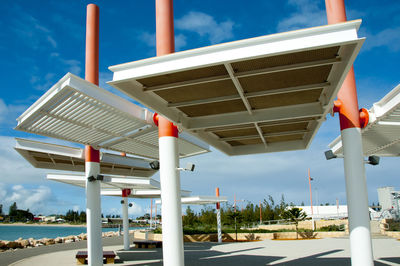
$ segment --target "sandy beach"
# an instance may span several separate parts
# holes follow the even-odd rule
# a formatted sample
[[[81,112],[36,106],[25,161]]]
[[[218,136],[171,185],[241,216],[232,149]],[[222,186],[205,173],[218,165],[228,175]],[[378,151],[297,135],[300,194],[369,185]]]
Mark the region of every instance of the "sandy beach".
[[[30,224],[24,223],[9,223],[3,224],[5,223],[0,223],[0,226],[46,226],[63,227],[86,227],[86,224],[75,225],[66,223],[49,224],[45,223],[34,223]]]

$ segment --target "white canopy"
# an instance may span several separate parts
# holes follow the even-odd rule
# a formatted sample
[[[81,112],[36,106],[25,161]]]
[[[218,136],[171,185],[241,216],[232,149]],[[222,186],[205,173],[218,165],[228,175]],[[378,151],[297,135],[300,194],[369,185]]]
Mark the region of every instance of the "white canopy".
[[[149,158],[158,158],[158,130],[152,121],[153,113],[76,76],[68,73],[31,106],[17,119],[18,123],[16,129],[36,134],[106,149],[117,151]],[[183,132],[178,140],[180,158],[208,152],[208,145],[201,141]]]
[[[25,158],[33,166],[37,168],[84,172],[85,170],[85,165],[84,150],[79,148],[70,147],[17,138],[16,143],[15,150]],[[100,155],[100,172],[104,174],[150,177],[158,171],[152,169],[149,164],[151,161],[139,158],[129,157],[109,153],[101,152]]]
[[[195,49],[109,67],[114,73],[113,79],[109,84],[176,123],[182,129],[192,134],[229,155],[235,155],[305,149],[310,145],[311,141],[333,105],[333,101],[364,40],[356,36],[361,20],[349,22],[265,36]]]
[[[227,202],[227,197],[225,196],[219,196],[221,197],[213,196],[189,196],[187,197],[182,197],[181,199],[181,203],[184,204],[192,205],[197,205],[214,204],[220,202]],[[162,201],[160,200],[156,200],[156,204],[162,204]]]
[[[160,185],[159,182],[153,179],[145,177],[144,178],[136,177],[128,177],[114,176],[104,175],[103,179],[101,183],[101,189],[136,189],[160,189]],[[47,179],[63,183],[81,187],[85,188],[86,178],[84,175],[72,174],[47,174]]]

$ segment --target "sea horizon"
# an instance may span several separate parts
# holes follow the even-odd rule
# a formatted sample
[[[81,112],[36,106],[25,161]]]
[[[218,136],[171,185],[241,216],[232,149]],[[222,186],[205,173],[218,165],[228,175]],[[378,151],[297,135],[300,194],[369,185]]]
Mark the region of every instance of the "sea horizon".
[[[64,237],[72,235],[78,235],[86,232],[86,225],[78,226],[67,226],[59,225],[61,226],[53,225],[28,225],[30,226],[22,225],[10,225],[5,226],[0,226],[0,240],[7,241],[14,241],[20,238],[24,239],[35,238],[33,239],[51,238]],[[118,231],[118,228],[102,228],[102,232]],[[130,227],[130,230],[143,229],[143,227]]]

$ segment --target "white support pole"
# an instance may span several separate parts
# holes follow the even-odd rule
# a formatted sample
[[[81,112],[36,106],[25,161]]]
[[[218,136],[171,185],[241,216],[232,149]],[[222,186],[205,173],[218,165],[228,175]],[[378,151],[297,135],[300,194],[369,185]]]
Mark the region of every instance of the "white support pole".
[[[178,140],[178,131],[176,126],[171,122],[159,115],[154,115],[153,120],[158,125],[159,131],[159,149],[160,171],[161,194],[162,204],[162,221],[163,243],[163,264],[166,266],[184,266],[184,261],[183,236],[182,223],[180,177],[178,169],[179,165]],[[157,56],[173,53],[175,49],[174,48],[173,4],[173,0],[156,0],[156,36]]]
[[[162,225],[163,239],[163,260],[164,266],[184,266],[184,261],[183,239],[182,224],[181,201],[180,182],[180,177],[178,169],[179,164],[177,138],[172,136],[164,136],[159,138],[160,170],[161,195],[162,203],[162,213],[163,221]]]
[[[217,209],[217,227],[218,239],[218,243],[222,243],[222,239],[221,224],[221,214],[220,209]]]
[[[373,261],[372,244],[370,230],[370,223],[368,207],[368,198],[365,174],[365,167],[363,159],[362,145],[360,128],[348,128],[341,131],[341,135],[343,146],[346,187],[350,237],[351,261],[353,266],[363,266],[374,265]]]
[[[89,182],[88,177],[94,177],[96,178],[99,173],[100,175],[100,164],[98,159],[96,163],[96,153],[98,156],[99,152],[95,150],[91,147],[87,145],[86,150],[85,175],[86,177],[86,205],[87,225],[88,265],[96,266],[103,265],[102,242],[101,214],[100,181],[96,180],[90,181]],[[87,153],[91,153],[90,157]]]
[[[337,95],[338,100],[334,102],[333,112],[339,112],[339,116],[344,159],[344,163],[346,186],[350,236],[351,262],[353,266],[368,266],[374,264],[373,258],[368,205],[367,187],[365,173],[365,169],[361,136],[361,126],[365,126],[365,117],[362,119],[358,105],[354,68],[352,67],[349,71]],[[347,21],[344,0],[325,0],[328,24],[341,23]]]
[[[123,197],[122,209],[123,217],[123,234],[124,246],[124,250],[128,250],[130,249],[129,232],[129,226],[128,207],[128,197]]]
[[[222,243],[222,239],[221,224],[221,219],[220,206],[220,202],[218,202],[216,203],[217,215],[217,231],[218,239],[218,243]],[[219,197],[219,187],[217,187],[216,190],[216,196]]]

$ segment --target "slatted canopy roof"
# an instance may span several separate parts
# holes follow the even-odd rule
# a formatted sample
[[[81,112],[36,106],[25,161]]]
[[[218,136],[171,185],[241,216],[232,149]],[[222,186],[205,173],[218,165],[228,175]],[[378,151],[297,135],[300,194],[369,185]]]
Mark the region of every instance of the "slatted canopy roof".
[[[226,202],[228,201],[226,196],[218,196],[220,197],[214,196],[190,196],[186,197],[182,197],[181,200],[181,204],[195,205],[199,205],[214,204],[220,202]],[[162,201],[160,200],[156,200],[156,204],[162,204]]]
[[[362,136],[363,151],[365,156],[375,155],[391,157],[400,156],[400,83],[390,92],[379,101],[373,104],[373,106],[369,111],[369,123],[365,128],[361,130]],[[343,155],[343,150],[341,138],[339,135],[329,146],[336,155]]]
[[[83,149],[64,146],[17,138],[15,149],[21,155],[36,168],[72,171],[85,172],[85,157]],[[100,155],[100,173],[105,174],[121,175],[134,176],[149,177],[155,174],[158,171],[152,169],[149,164],[151,161],[139,158],[127,157],[109,153],[101,152]]]
[[[133,189],[128,197],[131,198],[160,198],[161,196],[161,190],[157,189]],[[105,190],[101,190],[101,195],[106,196],[122,196],[122,192],[121,190],[109,189],[103,189]],[[181,190],[181,195],[182,197],[186,197],[190,195],[191,191],[183,190]]]
[[[158,129],[152,121],[153,113],[76,76],[68,73],[30,107],[17,119],[18,123],[16,129],[23,131],[101,148],[117,151],[149,158],[158,158]],[[184,132],[179,139],[179,157],[185,157],[208,152],[208,145]]]
[[[114,189],[147,189],[145,190],[154,189],[159,190],[160,186],[159,182],[153,179],[149,178],[130,177],[114,176],[106,175],[103,177],[103,181],[101,181],[101,190]],[[84,188],[86,187],[86,178],[84,175],[74,174],[47,174],[47,179],[71,185],[78,186]]]
[[[229,155],[271,152],[301,149],[307,148],[331,107],[338,91],[364,40],[357,37],[357,32],[361,21],[352,21],[344,23],[282,33],[191,50],[109,67],[114,74],[111,85],[171,120],[184,130],[189,132]]]

